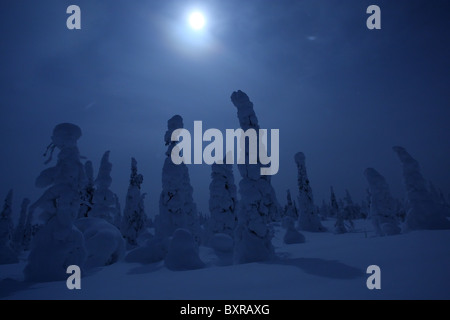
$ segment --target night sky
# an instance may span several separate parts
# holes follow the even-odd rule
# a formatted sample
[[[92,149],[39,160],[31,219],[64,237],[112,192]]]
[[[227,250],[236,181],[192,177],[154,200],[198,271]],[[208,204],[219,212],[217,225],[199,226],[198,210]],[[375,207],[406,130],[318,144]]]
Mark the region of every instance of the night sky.
[[[363,175],[364,168],[373,167],[386,177],[395,197],[404,197],[401,166],[392,149],[394,145],[402,145],[420,162],[425,178],[430,180],[447,195],[450,191],[450,18],[450,1],[311,0],[299,1],[247,0],[171,1],[165,0],[101,1],[97,0],[49,1],[2,0],[0,6],[0,140],[0,199],[4,198],[9,188],[15,188],[15,213],[23,196],[35,200],[44,191],[34,187],[34,180],[44,168],[44,152],[54,126],[62,121],[78,124],[84,132],[79,144],[81,154],[94,162],[95,175],[103,152],[111,149],[113,191],[119,195],[123,208],[128,185],[130,157],[136,157],[140,171],[144,176],[143,192],[147,192],[147,215],[157,214],[165,149],[164,136],[168,119],[177,113],[183,116],[185,127],[192,131],[194,120],[203,120],[203,128],[236,129],[239,123],[229,95],[237,89],[245,91],[254,103],[260,126],[267,129],[280,129],[280,172],[272,178],[280,203],[284,204],[288,187],[296,194],[296,169],[293,157],[296,152],[303,151],[316,202],[329,198],[329,187],[333,184],[338,197],[343,197],[347,188],[358,202],[364,198],[367,184]],[[191,165],[189,169],[198,210],[207,213],[211,167]],[[382,12],[382,30],[368,30],[366,8],[372,4],[380,5]],[[82,30],[68,30],[66,8],[72,4],[81,6]],[[203,11],[207,20],[206,28],[198,32],[189,28],[186,17],[194,8]]]

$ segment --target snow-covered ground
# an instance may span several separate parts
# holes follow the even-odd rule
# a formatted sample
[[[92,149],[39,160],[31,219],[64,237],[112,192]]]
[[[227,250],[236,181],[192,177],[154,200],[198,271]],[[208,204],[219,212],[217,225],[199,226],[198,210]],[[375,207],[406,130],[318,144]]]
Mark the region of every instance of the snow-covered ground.
[[[0,299],[208,299],[240,300],[245,299],[444,299],[450,299],[450,230],[436,231],[417,231],[389,237],[375,237],[370,222],[356,221],[356,232],[339,235],[328,233],[313,233],[303,232],[306,238],[306,244],[283,245],[282,240],[285,231],[277,225],[273,242],[278,257],[277,261],[226,266],[216,266],[217,258],[211,248],[201,247],[200,256],[206,264],[206,268],[190,271],[169,271],[162,262],[148,265],[122,262],[82,275],[81,290],[68,291],[65,281],[57,282],[30,284],[22,282],[22,272],[25,262],[17,264],[0,266]],[[369,265],[378,265],[381,269],[381,290],[369,290],[366,286],[367,275],[366,270]],[[333,230],[333,220],[323,222],[328,229]]]

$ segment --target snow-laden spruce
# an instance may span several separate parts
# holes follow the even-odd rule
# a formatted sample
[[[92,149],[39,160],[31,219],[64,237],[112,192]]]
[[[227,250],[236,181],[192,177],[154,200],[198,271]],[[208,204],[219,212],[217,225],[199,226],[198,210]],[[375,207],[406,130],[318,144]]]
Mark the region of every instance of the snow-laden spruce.
[[[330,216],[335,217],[337,217],[337,215],[339,211],[339,207],[334,190],[334,189],[331,185],[330,190]]]
[[[214,234],[221,233],[229,235],[233,238],[237,222],[236,212],[237,196],[237,192],[234,180],[232,165],[227,164],[213,164],[211,168],[212,169],[211,176],[212,180],[209,187],[210,193],[209,205],[210,215],[208,222],[209,230],[210,234]]]
[[[342,234],[347,232],[347,229],[344,222],[345,219],[343,213],[342,208],[341,210],[342,206],[343,205],[339,206],[333,187],[330,187],[331,196],[330,197],[330,202],[331,212],[332,216],[336,217],[336,219],[334,231],[335,234]]]
[[[25,240],[27,236],[26,235],[26,228],[27,210],[30,203],[30,201],[28,198],[24,198],[21,205],[21,209],[18,223],[14,231],[12,244],[13,242],[13,248],[16,252],[20,252],[23,251],[26,245]]]
[[[203,268],[205,265],[200,259],[198,250],[198,246],[194,238],[189,230],[185,229],[177,229],[174,233],[169,245],[168,253],[165,259],[165,265],[168,269],[176,271],[190,270]]]
[[[295,220],[291,217],[286,215],[283,219],[283,226],[286,230],[286,232],[283,238],[284,243],[287,244],[293,244],[304,243],[305,239],[304,235],[299,232],[295,227]]]
[[[290,217],[297,221],[298,218],[298,211],[295,203],[292,199],[291,195],[290,190],[287,190],[287,203],[284,209],[283,215],[285,216],[283,217]]]
[[[79,218],[89,217],[89,212],[93,209],[93,199],[95,190],[94,179],[94,174],[93,165],[91,161],[87,161],[84,166],[87,180],[86,184],[83,188],[81,192],[81,201],[82,201],[79,212],[78,217]]]
[[[354,202],[350,193],[347,189],[346,194],[343,200],[344,202],[344,209],[343,207],[344,212],[344,216],[353,224],[352,219],[353,220],[361,218],[361,208],[358,204],[354,203]]]
[[[13,190],[11,189],[8,193],[5,199],[2,212],[0,214],[0,264],[8,264],[17,263],[18,261],[17,253],[13,249],[12,239],[13,233],[12,210],[12,206]]]
[[[434,202],[431,195],[426,186],[426,182],[421,173],[421,170],[418,162],[402,147],[397,146],[393,148],[403,166],[403,177],[408,199],[408,207],[406,220],[405,224],[407,229],[412,230],[416,230],[427,229],[431,230],[438,229],[450,229],[450,223],[446,218],[439,205]]]
[[[75,224],[83,234],[87,251],[87,255],[86,268],[100,267],[109,265],[115,263],[123,257],[125,252],[125,243],[121,233],[115,225],[113,224],[117,209],[117,197],[110,189],[112,182],[111,174],[112,166],[109,160],[110,152],[106,151],[102,157],[98,174],[94,184],[95,188],[91,185],[92,181],[88,183],[84,190],[87,191],[88,198],[93,189],[93,194],[91,198],[91,203],[86,204],[92,208],[86,212],[87,217],[75,221]],[[92,164],[84,165],[87,169],[88,181],[92,179],[93,173],[91,172]]]
[[[360,206],[354,203],[351,196],[349,191],[347,190],[346,189],[346,194],[343,199],[342,202],[342,208],[341,206],[342,214],[344,220],[347,220],[350,226],[348,227],[352,230],[354,229],[354,225],[353,220],[357,219],[361,217],[361,210]]]
[[[305,231],[316,232],[321,232],[326,230],[322,225],[314,204],[313,194],[307,174],[305,160],[305,156],[301,151],[295,155],[295,161],[297,166],[298,174],[297,178],[299,194],[298,195],[298,201],[299,207],[298,211],[299,215],[298,222],[298,226],[299,230]]]
[[[33,224],[33,213],[29,208],[26,216],[26,220],[24,228],[23,237],[22,243],[24,252],[25,251],[29,251],[33,237],[41,227],[41,226],[37,224],[38,223]]]
[[[129,187],[128,189],[124,211],[122,219],[122,225],[121,230],[124,237],[127,240],[128,244],[133,246],[137,245],[137,239],[139,236],[145,229],[147,217],[144,206],[144,201],[146,194],[141,194],[141,186],[143,182],[143,177],[140,173],[138,175],[137,162],[133,157],[131,160],[131,171]]]
[[[99,171],[97,177],[95,181],[95,189],[92,200],[93,205],[88,215],[90,217],[103,219],[112,224],[117,211],[116,204],[116,196],[110,189],[112,182],[111,174],[112,166],[109,160],[110,151],[106,151],[102,157],[100,166]]]
[[[395,210],[396,208],[396,204],[390,193],[389,186],[384,177],[373,168],[368,168],[363,172],[369,184],[371,196],[371,203],[369,215],[374,226],[376,234],[379,236],[385,236],[399,234],[401,230],[398,224]]]
[[[122,222],[121,206],[119,201],[119,197],[115,194],[115,213],[113,223],[114,227],[115,225],[120,231]]]
[[[162,190],[159,202],[159,215],[155,218],[156,236],[160,238],[164,238],[171,237],[175,231],[180,228],[188,229],[191,233],[196,241],[200,242],[200,228],[196,205],[193,200],[193,189],[190,182],[188,167],[183,163],[178,165],[174,164],[171,158],[171,152],[178,142],[171,140],[172,133],[177,129],[183,128],[183,120],[181,116],[177,115],[168,120],[168,129],[165,134],[165,143],[168,148],[162,172]]]
[[[443,212],[444,216],[450,216],[450,208],[443,195],[442,191],[437,189],[431,181],[429,181],[428,186],[428,188],[432,196],[433,202],[434,202],[438,205],[439,209],[439,210]]]
[[[235,235],[235,262],[240,263],[244,263],[267,260],[273,258],[274,250],[271,242],[273,235],[272,230],[268,227],[268,223],[275,217],[279,216],[281,210],[276,198],[274,190],[271,185],[270,176],[260,176],[261,163],[253,164],[249,164],[249,151],[246,147],[245,154],[245,164],[237,165],[242,178],[239,184],[240,201],[238,207],[238,223]],[[245,93],[241,91],[237,91],[232,94],[231,99],[238,112],[238,117],[241,129],[245,131],[249,129],[259,130],[258,120],[253,108],[253,104]]]
[[[328,204],[327,204],[325,200],[322,200],[322,203],[319,210],[319,215],[321,216],[322,220],[325,220],[330,214],[330,208]]]
[[[80,195],[82,189],[86,182],[84,168],[81,162],[77,142],[82,134],[81,129],[74,124],[64,123],[56,126],[53,131],[52,142],[48,148],[51,152],[50,157],[45,163],[50,163],[55,148],[60,150],[56,166],[44,170],[36,180],[36,186],[40,188],[49,187],[44,193],[30,208],[31,213],[39,207],[42,211],[41,218],[46,225],[33,238],[32,248],[28,258],[28,263],[24,271],[25,279],[29,281],[53,281],[67,279],[66,271],[68,266],[76,265],[83,269],[86,257],[86,252],[83,235],[73,224],[74,220],[78,215],[81,202]]]

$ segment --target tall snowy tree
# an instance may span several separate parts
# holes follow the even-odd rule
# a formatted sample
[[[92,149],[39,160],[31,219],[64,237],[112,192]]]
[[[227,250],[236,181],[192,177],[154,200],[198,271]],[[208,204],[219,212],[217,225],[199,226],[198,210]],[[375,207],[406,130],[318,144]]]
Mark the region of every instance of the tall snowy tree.
[[[21,209],[18,223],[14,231],[13,238],[13,247],[16,252],[20,252],[24,249],[25,245],[24,243],[25,235],[25,226],[26,222],[28,205],[29,205],[30,201],[28,198],[24,198],[21,205]]]
[[[326,230],[322,225],[314,204],[313,194],[307,174],[305,160],[305,156],[301,151],[295,155],[295,161],[297,166],[298,172],[298,185],[299,193],[298,197],[299,207],[299,213],[298,226],[299,230],[305,231],[316,232],[322,232]]]
[[[17,253],[13,249],[12,242],[13,228],[13,224],[11,216],[12,214],[12,206],[13,190],[11,189],[8,193],[5,199],[2,212],[0,214],[0,264],[9,264],[18,262]]]
[[[115,193],[115,211],[113,225],[117,227],[119,230],[121,227],[122,220],[121,207],[120,202],[118,197]]]
[[[133,157],[131,160],[131,171],[130,180],[122,221],[122,225],[121,230],[124,237],[127,240],[128,244],[133,246],[137,245],[137,239],[140,233],[145,229],[147,217],[144,206],[144,201],[146,194],[141,194],[141,186],[143,182],[143,177],[140,173],[138,175],[137,162]]]
[[[26,218],[26,220],[24,228],[23,240],[22,242],[23,246],[23,250],[26,251],[30,250],[32,239],[39,229],[39,225],[35,224],[34,226],[33,223],[33,212],[30,211],[32,210],[28,210]]]
[[[223,233],[233,237],[237,222],[236,210],[237,198],[237,192],[234,180],[232,165],[223,163],[225,164],[213,164],[211,167],[212,170],[211,175],[212,180],[209,187],[210,193],[209,205],[210,213],[210,219],[208,220],[209,230],[211,234]]]
[[[298,211],[295,203],[292,199],[291,195],[290,190],[287,190],[287,203],[284,209],[284,217],[289,216],[287,217],[291,217],[294,221],[298,219]]]
[[[392,235],[399,234],[401,230],[398,224],[395,210],[396,206],[395,202],[390,193],[389,187],[384,177],[372,168],[368,168],[363,172],[369,184],[371,195],[370,217],[375,228],[375,231],[378,236]]]
[[[443,216],[450,216],[450,208],[443,195],[442,191],[437,189],[431,181],[429,181],[429,190],[433,200],[437,205],[438,206],[440,211],[445,215]]]
[[[331,206],[331,210],[332,216],[336,217],[336,219],[334,231],[335,234],[342,234],[347,232],[347,229],[344,222],[345,219],[343,214],[342,207],[343,206],[339,206],[333,187],[330,188],[331,194],[330,198]]]
[[[91,161],[87,161],[84,166],[87,179],[87,183],[82,189],[81,194],[81,198],[82,202],[79,211],[78,218],[88,217],[91,210],[93,206],[93,200],[95,189],[94,183],[94,179],[93,166]]]
[[[408,208],[406,220],[406,227],[410,230],[416,230],[427,229],[431,230],[436,229],[450,229],[450,223],[446,218],[440,207],[434,202],[432,196],[426,186],[426,182],[421,173],[421,170],[418,162],[402,147],[396,147],[393,148],[403,166],[403,177],[408,199]]]
[[[180,228],[189,230],[193,236],[197,243],[200,241],[200,228],[196,205],[193,200],[193,189],[190,182],[188,167],[183,163],[178,165],[174,164],[171,158],[172,149],[179,143],[175,141],[171,141],[172,134],[175,130],[183,128],[183,120],[181,116],[177,115],[168,120],[168,129],[165,134],[165,144],[168,148],[162,172],[162,190],[159,202],[159,215],[155,218],[156,236],[160,238],[166,238],[171,237],[176,230]]]
[[[97,177],[95,181],[95,189],[94,193],[92,197],[92,208],[87,215],[90,217],[99,218],[103,219],[112,224],[113,223],[117,208],[116,207],[116,196],[110,189],[112,182],[111,174],[112,166],[109,160],[110,151],[106,151],[102,157],[100,166],[99,171]]]
[[[29,208],[32,213],[37,207],[43,210],[41,217],[44,221],[45,225],[34,238],[31,251],[28,258],[28,263],[24,271],[25,279],[31,281],[49,281],[62,280],[67,278],[66,270],[69,265],[77,265],[82,268],[86,258],[86,252],[83,235],[73,224],[79,212],[81,202],[80,193],[86,181],[84,169],[80,159],[77,143],[82,134],[80,128],[73,124],[64,123],[56,126],[53,131],[52,142],[49,146],[51,153],[50,158],[46,163],[51,161],[53,150],[57,147],[60,151],[56,166],[44,170],[36,180],[36,186],[40,188],[49,187],[39,199]]]
[[[321,206],[319,210],[319,213],[322,218],[322,219],[326,219],[330,214],[330,210],[329,205],[324,201],[326,200],[322,200],[322,202]]]
[[[245,153],[245,164],[239,164],[238,168],[242,178],[239,184],[240,201],[238,207],[238,223],[235,235],[235,262],[240,263],[244,263],[268,260],[273,257],[274,251],[271,241],[274,234],[267,224],[273,219],[271,217],[277,216],[280,209],[273,190],[269,176],[261,176],[260,171],[261,167],[261,163],[253,164],[249,164],[249,153],[248,142]],[[238,112],[238,117],[241,129],[245,131],[253,128],[258,133],[259,127],[257,118],[253,108],[253,104],[245,93],[241,91],[237,91],[232,94],[231,99]]]
[[[343,200],[344,203],[343,208],[343,213],[344,217],[350,224],[353,230],[354,226],[353,220],[361,218],[361,208],[358,204],[354,203],[350,193],[347,189],[346,194]]]
[[[332,186],[330,188],[330,212],[331,216],[332,216],[336,217],[339,211],[339,207],[334,190]]]

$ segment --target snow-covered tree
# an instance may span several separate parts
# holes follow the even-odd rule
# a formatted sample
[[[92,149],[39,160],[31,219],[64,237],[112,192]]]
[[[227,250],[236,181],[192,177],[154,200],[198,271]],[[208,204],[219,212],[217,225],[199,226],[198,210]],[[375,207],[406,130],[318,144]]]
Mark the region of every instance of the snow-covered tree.
[[[125,206],[122,221],[122,225],[121,230],[124,237],[127,240],[128,244],[133,246],[137,245],[137,239],[139,235],[145,228],[147,217],[144,206],[144,201],[146,194],[141,194],[141,186],[143,182],[143,176],[137,172],[137,161],[132,157],[131,164],[131,169],[130,182],[127,194]]]
[[[363,172],[369,184],[371,195],[370,217],[375,228],[375,231],[378,236],[392,235],[399,234],[401,230],[398,224],[395,209],[396,211],[396,204],[390,193],[389,187],[384,177],[372,168],[368,168]]]
[[[298,212],[299,212],[298,226],[299,230],[314,232],[322,232],[326,229],[322,226],[320,218],[317,213],[314,203],[313,195],[309,180],[307,174],[305,160],[305,156],[301,151],[295,155],[295,161],[297,166],[298,172],[298,188],[299,192],[298,197],[299,208]]]
[[[335,234],[342,234],[347,232],[347,229],[344,222],[345,218],[343,214],[342,207],[343,206],[339,206],[333,187],[330,188],[331,194],[330,199],[332,216],[336,217],[336,221],[334,231]]]
[[[28,205],[30,204],[30,200],[28,198],[24,198],[21,205],[21,209],[18,223],[14,231],[13,238],[13,247],[16,252],[20,252],[23,251],[24,247],[25,231],[25,226],[26,222]]]
[[[330,209],[329,205],[324,201],[326,200],[322,200],[322,202],[321,206],[319,210],[319,215],[323,218],[321,219],[326,219],[329,215],[330,217]]]
[[[396,198],[394,198],[395,208],[396,217],[398,222],[400,223],[404,223],[406,219],[406,202],[404,201],[402,201]]]
[[[299,232],[295,227],[295,220],[291,217],[286,215],[283,219],[283,226],[286,230],[283,240],[285,244],[293,244],[304,243],[305,239],[304,235]]]
[[[30,211],[32,210],[28,210],[26,218],[25,226],[24,227],[23,240],[22,242],[23,246],[23,250],[26,251],[30,250],[32,239],[37,232],[39,228],[38,224],[37,226],[32,224],[33,218],[33,212]]]
[[[172,132],[183,127],[183,120],[181,116],[177,115],[168,120],[168,129],[165,135],[165,143],[168,147],[162,173],[162,190],[159,202],[159,215],[155,218],[156,236],[160,238],[164,238],[171,237],[175,231],[180,228],[187,229],[191,232],[196,242],[200,242],[200,228],[196,205],[193,200],[193,189],[190,183],[188,168],[184,163],[178,165],[174,164],[171,158],[171,152],[178,142],[171,140]]]
[[[429,190],[433,200],[433,202],[435,202],[439,208],[439,210],[443,212],[444,216],[450,216],[450,207],[446,201],[441,190],[438,190],[430,180],[429,183]]]
[[[109,189],[112,183],[111,173],[112,165],[109,160],[110,151],[106,151],[102,157],[100,166],[99,171],[97,177],[95,181],[95,190],[92,199],[92,208],[89,213],[88,217],[103,219],[112,224],[114,221],[117,209],[116,206],[117,205],[116,200],[117,196]]]
[[[81,202],[80,193],[86,181],[84,168],[81,162],[77,142],[82,134],[80,128],[74,124],[64,123],[56,126],[53,131],[52,142],[49,146],[51,153],[50,158],[46,163],[50,163],[55,147],[60,150],[56,166],[44,170],[36,180],[36,186],[40,188],[49,187],[39,199],[29,208],[32,213],[37,207],[42,209],[41,217],[45,225],[34,238],[31,251],[24,272],[26,281],[51,281],[67,279],[66,271],[68,266],[77,265],[82,268],[86,258],[83,234],[72,224],[79,212]]]
[[[114,216],[113,225],[116,226],[119,230],[121,227],[122,220],[121,207],[120,202],[118,197],[115,193],[115,212]]]
[[[330,188],[330,215],[334,217],[336,217],[339,211],[339,207],[334,190],[332,186]]]
[[[353,220],[358,219],[361,217],[361,207],[355,203],[354,203],[352,198],[348,190],[346,190],[346,194],[343,200],[343,209],[342,207],[344,219],[348,221],[350,225],[350,228],[353,229],[354,225]]]
[[[432,181],[428,181],[428,189],[432,198],[433,202],[438,203],[440,203],[440,199],[439,194],[437,190]]]
[[[345,219],[344,218],[343,213],[340,209],[337,214],[337,215],[334,232],[336,234],[342,234],[347,232],[347,229],[344,222]]]
[[[91,196],[91,202],[86,204],[91,208],[87,212],[87,217],[79,219],[74,223],[79,230],[83,232],[87,253],[86,268],[99,267],[106,266],[115,263],[123,257],[125,252],[125,242],[120,231],[113,223],[117,213],[117,197],[110,189],[112,181],[111,175],[112,165],[109,160],[110,152],[106,151],[102,157],[98,175],[95,181],[87,184],[89,188],[87,194]],[[88,165],[88,175],[92,181],[93,172],[89,172],[92,165]]]
[[[284,217],[288,216],[296,220],[298,219],[298,211],[295,203],[292,199],[290,191],[291,190],[287,190],[287,203],[284,209]]]
[[[274,251],[271,241],[273,236],[273,231],[268,227],[268,222],[272,220],[272,217],[277,216],[280,208],[270,181],[270,176],[261,176],[260,171],[261,167],[261,163],[253,164],[249,164],[249,148],[245,147],[245,164],[239,164],[238,168],[242,178],[239,184],[240,201],[238,207],[238,223],[235,235],[235,262],[240,263],[244,263],[268,260],[273,257]],[[241,91],[237,91],[232,94],[231,99],[238,112],[238,117],[241,129],[245,131],[252,129],[259,131],[259,127],[257,118],[253,108],[253,104],[245,93]]]
[[[93,165],[91,161],[87,161],[84,166],[87,179],[87,183],[83,188],[81,192],[81,204],[78,216],[78,218],[88,217],[90,212],[93,207],[93,199],[95,191],[94,180]]]
[[[223,163],[225,164],[213,164],[211,168],[212,170],[211,176],[212,180],[209,187],[210,193],[209,205],[210,213],[210,219],[208,220],[209,230],[211,234],[222,233],[234,237],[234,234],[237,222],[236,212],[237,196],[237,192],[234,180],[232,165]]]
[[[0,264],[9,264],[18,262],[17,253],[13,249],[12,239],[13,233],[13,224],[11,216],[12,214],[12,206],[13,190],[11,189],[8,193],[5,199],[2,212],[0,214]]]
[[[402,147],[397,147],[393,148],[403,166],[403,177],[408,199],[408,208],[406,220],[406,226],[409,230],[432,229],[450,229],[450,223],[446,218],[439,205],[434,202],[432,196],[426,186],[426,182],[421,173],[421,170],[418,162]]]

